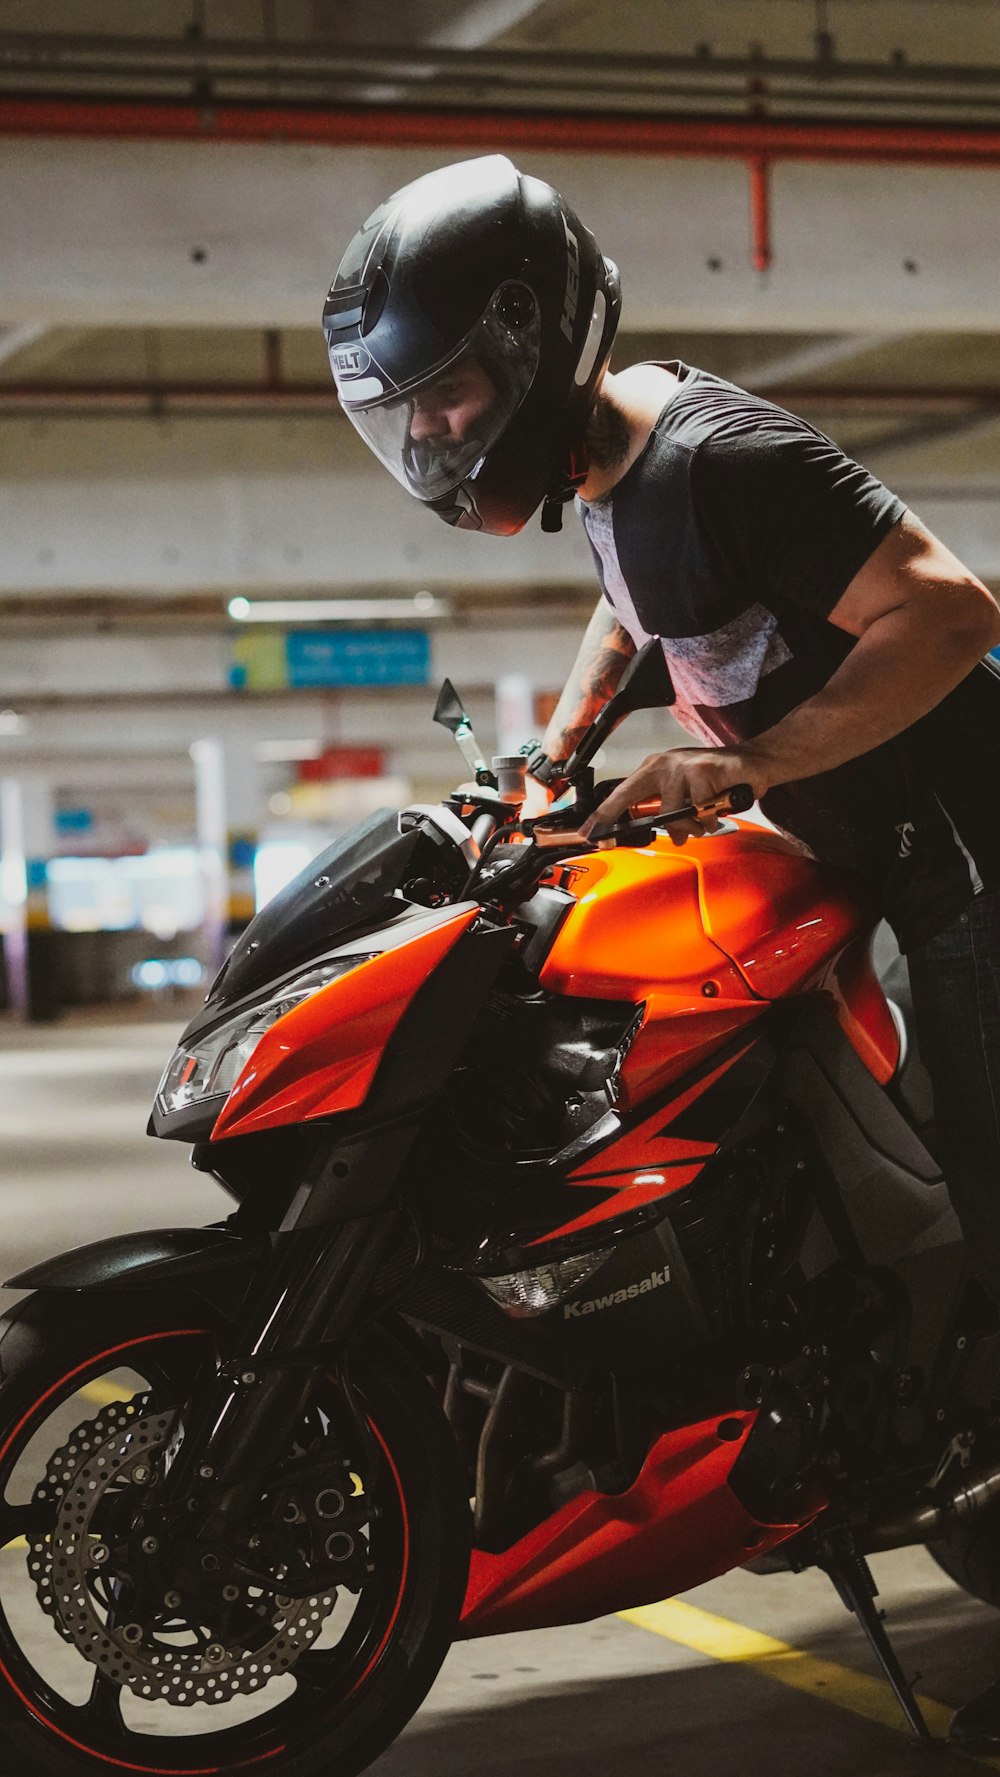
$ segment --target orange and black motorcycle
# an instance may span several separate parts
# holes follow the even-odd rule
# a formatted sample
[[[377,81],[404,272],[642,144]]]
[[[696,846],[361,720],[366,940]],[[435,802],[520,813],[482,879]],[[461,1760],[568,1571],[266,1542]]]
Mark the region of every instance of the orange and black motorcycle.
[[[571,794],[544,818],[522,821],[523,761],[482,762],[460,703],[447,685],[437,708],[477,773],[448,803],[377,816],[332,846],[260,913],[240,939],[162,1076],[149,1131],[184,1142],[237,1203],[218,1225],[122,1236],[67,1254],[9,1281],[33,1292],[7,1319],[0,1345],[0,1733],[11,1767],[31,1777],[76,1777],[115,1769],[171,1777],[269,1768],[279,1777],[360,1771],[395,1737],[422,1700],[452,1639],[582,1620],[665,1597],[739,1565],[822,1566],[865,1629],[916,1733],[926,1732],[873,1602],[868,1552],[926,1542],[959,1584],[1000,1601],[1000,1327],[973,1282],[904,1049],[905,1019],[889,1005],[870,961],[875,915],[852,878],[814,862],[769,829],[736,821],[681,847],[641,815],[590,845],[578,825],[600,797],[590,761],[623,713],[667,701],[662,654],[649,645],[570,761]]]

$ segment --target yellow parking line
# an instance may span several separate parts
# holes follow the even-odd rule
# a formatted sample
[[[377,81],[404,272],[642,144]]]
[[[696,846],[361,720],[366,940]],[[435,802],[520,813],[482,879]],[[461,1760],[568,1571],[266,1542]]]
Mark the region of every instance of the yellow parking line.
[[[130,1399],[134,1393],[102,1378],[97,1378],[81,1386],[79,1393],[90,1402],[98,1405],[105,1406],[117,1401]],[[19,1537],[5,1545],[5,1549],[20,1551],[27,1550],[26,1538]]]
[[[676,1599],[617,1613],[624,1620],[713,1659],[746,1665],[761,1675],[811,1695],[892,1730],[909,1733],[898,1704],[886,1681],[810,1654],[784,1642]],[[944,1739],[953,1709],[920,1694],[916,1699],[933,1736]],[[975,1762],[1000,1771],[1000,1757],[977,1757]]]
[[[125,1389],[102,1378],[98,1378],[83,1385],[79,1391],[88,1401],[101,1405],[108,1405],[114,1402],[131,1399],[135,1391]]]

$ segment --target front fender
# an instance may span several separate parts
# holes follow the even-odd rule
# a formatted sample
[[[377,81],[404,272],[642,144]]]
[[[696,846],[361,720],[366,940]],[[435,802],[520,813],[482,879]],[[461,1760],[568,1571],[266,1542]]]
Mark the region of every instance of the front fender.
[[[153,1288],[188,1291],[231,1313],[245,1295],[271,1245],[266,1236],[247,1241],[224,1225],[202,1228],[164,1229],[119,1235],[62,1253],[8,1279],[6,1288],[104,1292]]]

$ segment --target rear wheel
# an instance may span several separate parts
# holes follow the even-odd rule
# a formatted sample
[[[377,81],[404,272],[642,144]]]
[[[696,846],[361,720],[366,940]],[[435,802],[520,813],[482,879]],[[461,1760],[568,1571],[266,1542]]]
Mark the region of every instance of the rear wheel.
[[[464,1478],[451,1434],[422,1376],[384,1334],[365,1335],[365,1354],[350,1371],[368,1425],[360,1428],[332,1377],[316,1390],[288,1451],[271,1453],[242,1538],[196,1545],[157,1503],[157,1489],[183,1406],[200,1368],[216,1356],[215,1330],[170,1302],[108,1297],[94,1300],[41,1294],[18,1307],[0,1338],[0,1741],[24,1777],[78,1777],[117,1770],[177,1777],[272,1767],[284,1777],[351,1777],[384,1750],[422,1701],[452,1640],[464,1596],[468,1563],[468,1508]]]

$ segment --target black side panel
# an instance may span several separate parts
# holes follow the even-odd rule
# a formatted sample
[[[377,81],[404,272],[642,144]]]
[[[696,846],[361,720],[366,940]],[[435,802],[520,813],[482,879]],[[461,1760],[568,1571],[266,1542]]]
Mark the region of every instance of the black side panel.
[[[396,1115],[436,1093],[446,1084],[467,1042],[502,965],[510,953],[516,934],[512,927],[506,926],[466,930],[417,992],[386,1047],[362,1113],[366,1124],[379,1118]]]
[[[413,1325],[453,1339],[474,1350],[507,1363],[565,1389],[585,1389],[595,1367],[588,1357],[574,1351],[562,1332],[535,1321],[521,1322],[509,1318],[487,1295],[480,1285],[454,1272],[424,1270],[393,1303],[393,1309]]]
[[[960,1230],[937,1163],[860,1060],[825,1003],[816,1000],[797,1023],[778,1062],[774,1077],[782,1092],[801,1110],[835,1179],[865,1259],[871,1264],[896,1264],[905,1255],[961,1240]]]
[[[905,1287],[911,1309],[901,1366],[929,1376],[935,1368],[968,1272],[959,1224],[936,1164],[885,1092],[879,1087],[844,1036],[829,1007],[818,1001],[804,1014],[781,1057],[775,1077],[786,1099],[799,1111],[816,1145],[817,1158],[846,1214],[863,1263],[895,1272]]]

